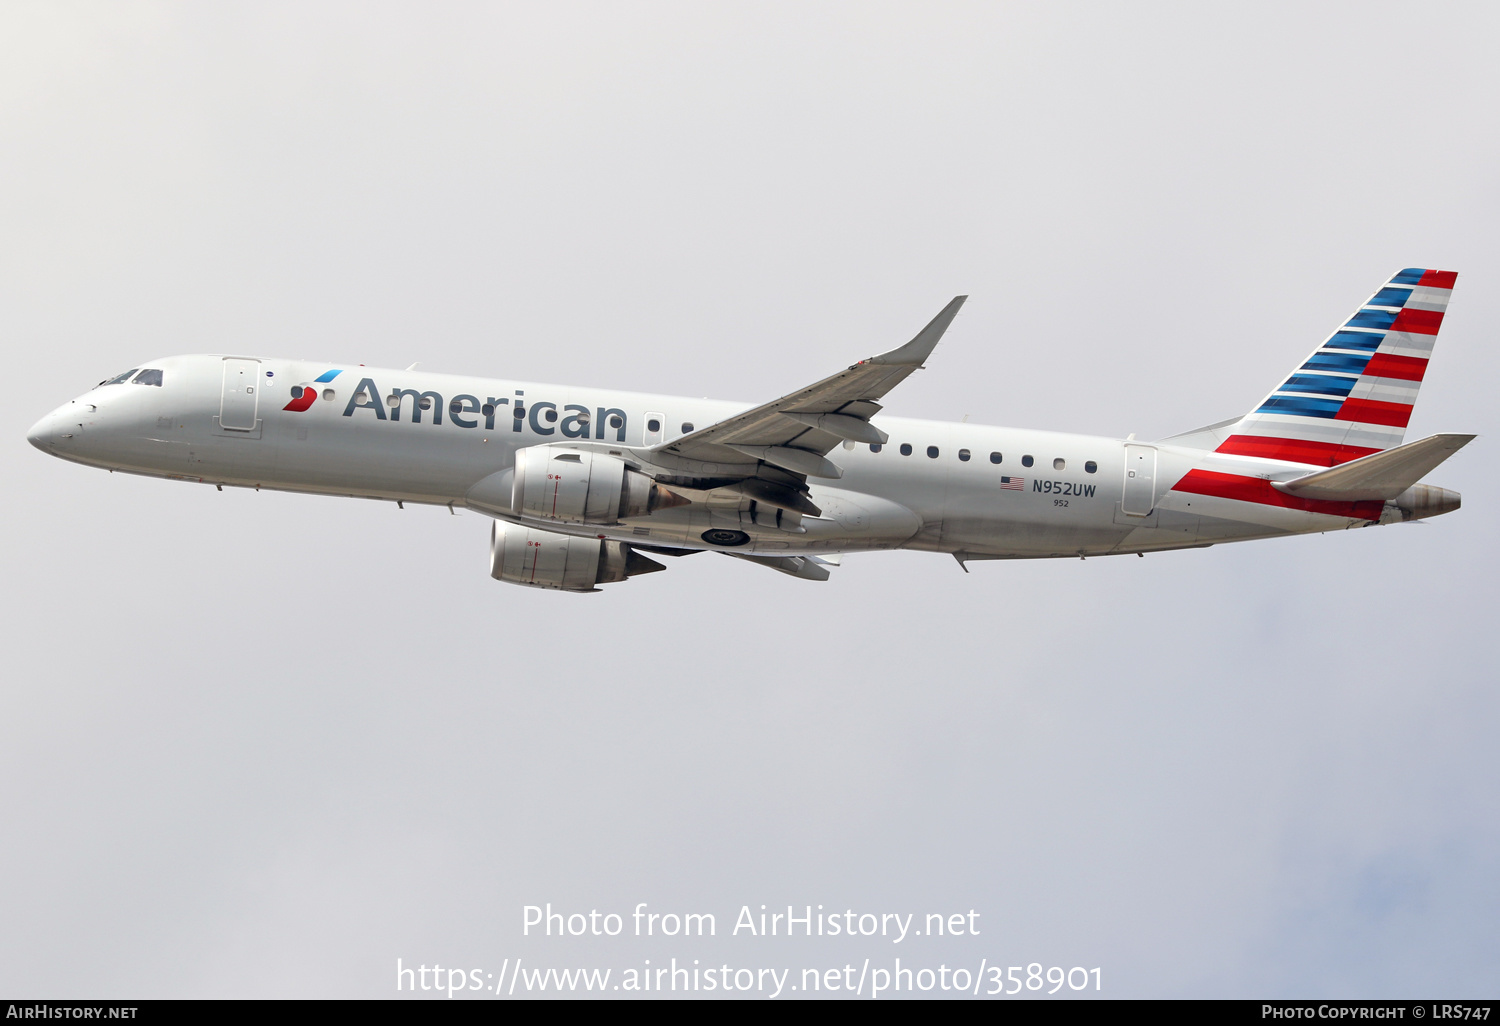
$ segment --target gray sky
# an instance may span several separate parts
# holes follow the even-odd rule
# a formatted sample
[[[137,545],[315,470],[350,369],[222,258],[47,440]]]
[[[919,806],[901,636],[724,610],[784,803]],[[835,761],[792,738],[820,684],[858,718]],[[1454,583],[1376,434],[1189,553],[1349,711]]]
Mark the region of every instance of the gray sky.
[[[620,969],[666,959],[747,966],[1030,964],[1100,967],[1109,996],[1477,996],[1500,990],[1500,715],[1492,653],[1500,476],[1494,469],[1497,289],[1497,10],[1493,5],[539,4],[27,4],[0,5],[0,335],[16,384],[1,416],[3,684],[0,698],[0,993],[33,996],[391,996],[395,961],[498,971],[503,959]],[[488,578],[484,517],[113,476],[42,457],[23,440],[31,421],[110,373],[179,352],[236,351],[764,401],[909,337],[956,292],[973,296],[933,359],[886,404],[896,414],[1155,438],[1244,412],[1398,267],[1456,268],[1459,283],[1407,438],[1458,430],[1482,435],[1430,478],[1464,493],[1465,509],[1429,523],[1129,559],[975,565],[914,553],[857,556],[821,586],[704,554],[592,597],[532,593]],[[907,913],[979,911],[980,937],[888,941],[727,937],[741,904]],[[720,936],[702,941],[522,938],[522,905],[716,913]]]

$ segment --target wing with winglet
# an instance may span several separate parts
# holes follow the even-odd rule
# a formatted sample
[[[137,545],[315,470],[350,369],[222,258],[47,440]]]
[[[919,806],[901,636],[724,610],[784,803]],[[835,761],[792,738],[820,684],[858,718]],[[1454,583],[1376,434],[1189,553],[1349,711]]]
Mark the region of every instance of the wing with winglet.
[[[957,296],[905,346],[860,362],[801,390],[652,448],[648,452],[719,464],[745,464],[748,457],[803,477],[839,478],[843,472],[825,455],[845,440],[882,444],[887,436],[868,422],[882,408],[877,401],[923,364],[959,311],[967,296]]]

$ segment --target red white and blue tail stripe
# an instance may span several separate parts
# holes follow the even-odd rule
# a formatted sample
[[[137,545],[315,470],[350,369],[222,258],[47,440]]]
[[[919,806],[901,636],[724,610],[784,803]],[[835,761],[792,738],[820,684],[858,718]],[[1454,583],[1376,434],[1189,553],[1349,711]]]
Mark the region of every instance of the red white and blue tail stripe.
[[[1330,467],[1400,445],[1456,278],[1456,272],[1409,268],[1397,273],[1338,329],[1264,401],[1235,425],[1229,438],[1218,447],[1217,452]]]

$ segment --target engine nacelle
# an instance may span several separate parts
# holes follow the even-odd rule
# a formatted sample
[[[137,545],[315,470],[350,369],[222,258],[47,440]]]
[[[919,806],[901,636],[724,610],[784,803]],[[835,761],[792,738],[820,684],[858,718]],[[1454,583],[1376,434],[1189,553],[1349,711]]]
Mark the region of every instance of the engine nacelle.
[[[533,587],[578,592],[598,591],[596,585],[622,581],[631,576],[663,570],[665,566],[642,555],[625,543],[568,535],[496,521],[492,529],[491,552],[491,576],[502,581]]]
[[[687,500],[656,484],[649,476],[629,468],[623,459],[610,455],[545,445],[520,449],[516,454],[510,510],[521,516],[577,524],[614,524],[625,518],[641,516],[661,508],[687,504]]]

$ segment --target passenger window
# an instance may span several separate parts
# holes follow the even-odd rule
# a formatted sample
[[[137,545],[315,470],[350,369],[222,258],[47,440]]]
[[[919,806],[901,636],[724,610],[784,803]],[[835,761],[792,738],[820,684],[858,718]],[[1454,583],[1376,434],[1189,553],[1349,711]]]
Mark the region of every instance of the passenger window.
[[[1097,463],[1091,460],[1086,462],[1084,465],[1085,472],[1091,474],[1095,473],[1097,470]]]
[[[900,453],[904,456],[910,456],[913,450],[911,445],[907,443],[902,443],[899,448]]]
[[[939,448],[935,446],[930,446],[926,449],[928,458],[937,458],[939,455]]]
[[[1033,456],[1029,455],[1023,455],[1021,462],[1023,467],[1029,468],[1033,466],[1034,462]]]
[[[684,434],[688,434],[693,432],[695,428],[693,422],[683,422],[681,426],[681,432]]]
[[[967,462],[970,460],[971,456],[970,450],[966,449],[961,449],[958,453],[958,459],[963,462]]]
[[[557,421],[559,416],[557,410],[549,408],[543,414],[544,419],[550,423]]]
[[[328,388],[323,391],[322,396],[325,401],[334,401],[336,394],[334,388]]]
[[[990,463],[999,465],[1002,461],[1002,454],[999,452],[991,452],[989,456]]]
[[[132,383],[140,385],[148,385],[161,386],[162,382],[163,372],[159,369],[146,369],[141,371]]]
[[[432,401],[431,397],[424,396],[419,399],[418,405],[424,410],[430,410],[432,407]]]
[[[1066,467],[1066,462],[1064,458],[1055,458],[1053,462],[1054,471],[1063,471]]]
[[[517,404],[513,409],[513,416],[516,421],[524,420],[525,416],[525,408],[521,405]]]
[[[654,433],[661,430],[661,422],[653,417],[647,423],[647,431]]]
[[[872,453],[878,453],[882,451],[883,445],[879,443],[870,443],[869,448]]]
[[[623,418],[618,415],[612,415],[609,419],[609,426],[616,429],[620,428],[624,423]]]
[[[481,414],[487,418],[493,416],[495,411],[495,405],[487,403],[481,407]]]

